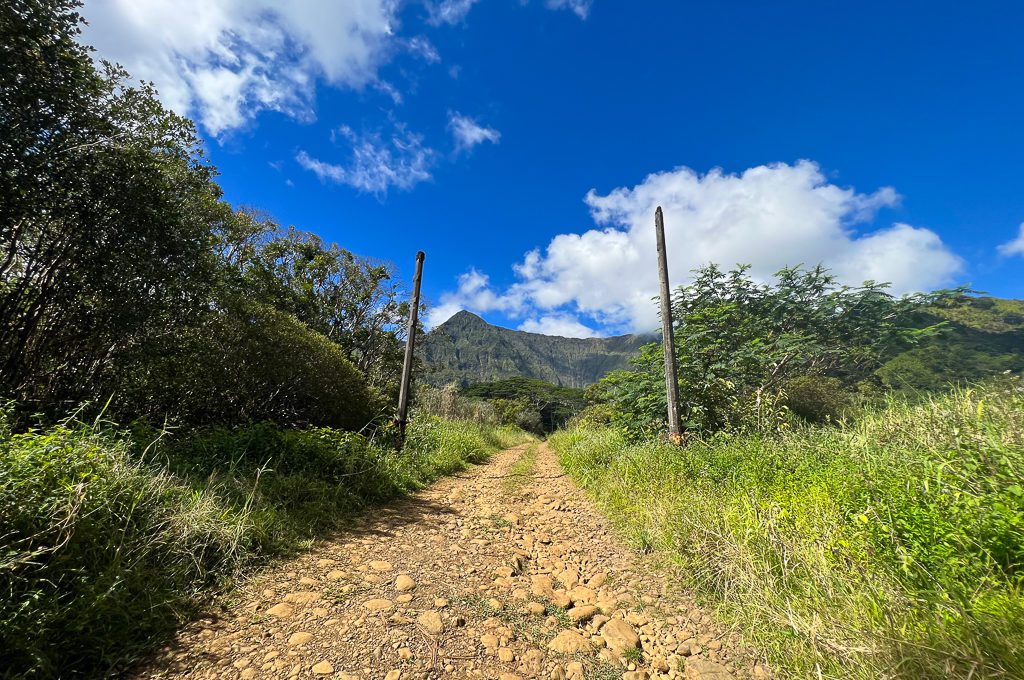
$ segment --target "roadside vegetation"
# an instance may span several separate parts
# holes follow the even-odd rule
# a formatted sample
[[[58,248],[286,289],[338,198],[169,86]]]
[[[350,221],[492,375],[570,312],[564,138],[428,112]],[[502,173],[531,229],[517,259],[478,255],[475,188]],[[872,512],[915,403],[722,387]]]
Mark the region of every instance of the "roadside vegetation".
[[[398,383],[408,306],[390,265],[360,256],[254,211],[225,203],[191,122],[163,108],[150,85],[136,84],[115,64],[94,64],[89,49],[77,43],[82,22],[78,0],[15,0],[0,7],[0,166],[4,168],[0,209],[0,677],[98,677],[119,672],[157,646],[245,570],[308,545],[370,505],[406,493],[526,438],[522,431],[500,425],[489,408],[420,391],[403,449],[390,417]]]
[[[640,548],[661,550],[678,564],[681,578],[719,608],[769,658],[780,677],[867,678],[973,677],[1010,678],[1024,677],[1024,571],[1024,388],[1018,375],[996,375],[977,385],[896,391],[886,380],[892,357],[935,343],[949,330],[934,310],[973,301],[963,290],[896,298],[871,281],[858,288],[841,287],[823,269],[784,269],[773,284],[754,283],[742,268],[728,274],[712,267],[696,272],[695,283],[677,291],[674,305],[685,427],[683,447],[665,443],[663,367],[659,345],[643,349],[632,372],[613,373],[588,392],[592,402],[572,424],[550,438],[567,472],[592,494]]]
[[[785,677],[878,678],[968,677],[1024,678],[1024,602],[1021,566],[1024,560],[1024,391],[1018,379],[930,398],[913,405],[897,400],[842,426],[799,426],[777,434],[714,434],[693,438],[683,449],[654,441],[634,443],[612,428],[582,427],[557,433],[550,440],[570,475],[589,491],[639,546],[663,550],[674,558],[688,583],[719,604],[724,615],[739,624]]]

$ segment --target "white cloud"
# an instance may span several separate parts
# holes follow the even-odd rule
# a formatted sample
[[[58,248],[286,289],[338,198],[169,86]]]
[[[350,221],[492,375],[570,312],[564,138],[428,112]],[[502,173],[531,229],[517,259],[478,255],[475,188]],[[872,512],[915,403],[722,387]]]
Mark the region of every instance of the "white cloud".
[[[453,136],[457,152],[467,151],[484,142],[499,143],[501,136],[500,132],[495,129],[483,126],[478,123],[472,118],[456,112],[450,112],[448,126]]]
[[[390,187],[409,189],[421,182],[431,179],[430,169],[435,155],[433,150],[424,146],[421,136],[406,132],[401,126],[387,141],[378,133],[359,135],[345,125],[339,131],[351,143],[352,155],[350,162],[344,165],[328,163],[312,157],[303,149],[295,156],[299,165],[317,175],[321,180],[349,185],[359,190],[380,195],[385,194]]]
[[[315,84],[321,79],[334,86],[360,87],[375,80],[377,69],[388,56],[398,3],[393,0],[312,0],[285,2],[270,0],[87,0],[83,12],[90,24],[82,39],[96,47],[99,56],[123,64],[135,78],[154,81],[166,105],[182,114],[194,116],[215,136],[244,124],[262,110],[275,110],[302,118],[311,118]]]
[[[575,316],[565,313],[543,316],[536,319],[529,319],[522,323],[518,329],[523,331],[561,337],[583,338],[598,337],[597,331],[584,325]]]
[[[513,294],[498,295],[490,286],[489,277],[473,268],[459,276],[457,290],[441,294],[439,304],[428,310],[424,323],[427,328],[432,328],[446,321],[459,311],[466,310],[478,313],[485,313],[491,311],[500,311],[516,313],[521,308],[521,302]]]
[[[845,283],[858,284],[867,279],[890,282],[895,293],[930,289],[947,284],[962,268],[962,260],[945,246],[937,234],[927,229],[898,223],[878,228],[863,227],[882,208],[896,205],[900,196],[889,186],[868,195],[830,183],[815,162],[802,161],[792,165],[782,163],[755,167],[734,175],[716,169],[703,175],[685,167],[650,175],[633,188],[618,188],[605,195],[589,192],[585,200],[599,229],[556,235],[544,248],[529,252],[513,267],[518,281],[503,292],[490,290],[495,297],[515,300],[518,318],[580,313],[598,321],[603,332],[649,331],[657,326],[657,309],[652,300],[658,291],[653,216],[658,204],[665,210],[667,248],[673,286],[689,281],[691,270],[712,262],[728,268],[740,263],[752,264],[752,276],[765,281],[784,266],[825,264]]]
[[[1019,233],[1014,239],[998,246],[998,252],[1004,256],[1011,256],[1018,255],[1024,257],[1024,222],[1019,226]]]
[[[429,64],[437,63],[441,61],[440,55],[436,48],[430,40],[423,36],[416,36],[408,41],[406,44],[410,52],[417,55]]]
[[[545,4],[550,9],[568,9],[572,11],[582,19],[587,19],[592,5],[592,0],[546,0]]]
[[[428,2],[427,6],[428,12],[428,23],[437,26],[443,24],[458,24],[464,21],[469,12],[479,0],[442,0],[439,2]]]

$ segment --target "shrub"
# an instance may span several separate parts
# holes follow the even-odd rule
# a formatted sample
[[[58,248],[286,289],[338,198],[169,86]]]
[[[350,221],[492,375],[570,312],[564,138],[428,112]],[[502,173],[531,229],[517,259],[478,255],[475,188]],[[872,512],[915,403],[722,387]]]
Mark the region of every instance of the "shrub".
[[[841,419],[851,404],[851,397],[837,378],[814,375],[804,375],[788,380],[783,389],[785,396],[784,403],[791,412],[811,423],[835,422]]]
[[[136,415],[169,414],[177,421],[193,425],[236,425],[269,420],[286,426],[320,426],[360,431],[378,417],[383,409],[382,400],[367,387],[362,375],[347,359],[339,346],[290,315],[264,305],[240,302],[210,317],[200,328],[186,330],[156,357],[143,358],[129,369],[122,383],[127,386],[116,396],[118,412]]]

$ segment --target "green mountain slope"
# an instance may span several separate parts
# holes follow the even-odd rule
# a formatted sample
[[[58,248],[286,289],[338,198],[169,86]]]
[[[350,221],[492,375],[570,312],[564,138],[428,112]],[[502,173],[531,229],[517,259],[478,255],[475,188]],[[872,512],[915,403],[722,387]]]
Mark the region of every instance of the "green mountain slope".
[[[944,390],[952,383],[975,381],[1008,371],[1024,372],[1024,300],[1011,300],[986,297],[962,296],[940,307],[932,308],[920,321],[922,326],[945,322],[946,326],[940,334],[890,359],[878,372],[884,383],[893,389],[905,391],[921,391]]]
[[[511,330],[491,325],[470,312],[462,311],[427,334],[420,346],[418,353],[425,366],[421,379],[435,385],[454,383],[463,386],[521,376],[542,380],[559,386],[584,387],[595,382],[612,370],[629,368],[628,360],[642,345],[652,341],[652,336],[631,335],[605,338],[565,338]]]

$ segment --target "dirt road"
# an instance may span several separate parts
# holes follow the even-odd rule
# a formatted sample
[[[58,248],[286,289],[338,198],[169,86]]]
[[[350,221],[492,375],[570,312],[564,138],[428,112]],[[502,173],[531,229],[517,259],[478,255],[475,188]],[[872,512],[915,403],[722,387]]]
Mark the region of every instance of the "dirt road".
[[[200,620],[182,632],[174,645],[136,673],[134,677],[259,678],[320,678],[405,680],[414,678],[561,679],[728,678],[767,677],[767,673],[712,624],[710,617],[669,586],[669,580],[621,542],[587,499],[562,472],[548,446],[533,444],[507,450],[480,465],[389,507],[376,510],[353,530],[319,544],[302,557],[279,564],[242,588],[237,600],[216,618]]]

